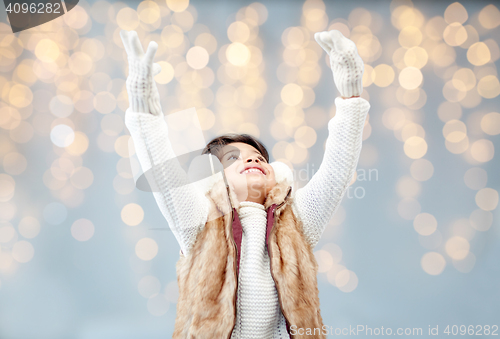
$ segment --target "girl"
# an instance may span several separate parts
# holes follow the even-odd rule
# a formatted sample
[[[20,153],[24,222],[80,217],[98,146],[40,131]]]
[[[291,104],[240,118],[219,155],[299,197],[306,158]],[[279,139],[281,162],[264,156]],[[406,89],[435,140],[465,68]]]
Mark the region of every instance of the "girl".
[[[360,97],[364,65],[353,42],[337,31],[315,33],[315,39],[329,55],[336,85],[341,97],[336,98],[336,115],[328,123],[329,134],[326,145],[324,158],[318,170],[307,185],[292,193],[292,172],[284,163],[271,162],[266,148],[257,139],[245,134],[228,134],[212,140],[202,152],[217,156],[224,168],[222,173],[202,182],[207,185],[202,189],[201,182],[188,185],[177,185],[186,175],[179,166],[159,166],[175,156],[168,138],[167,126],[160,105],[158,92],[153,77],[159,70],[153,59],[158,45],[151,41],[145,55],[136,32],[121,31],[121,36],[129,59],[129,74],[126,82],[130,105],[124,119],[134,141],[136,152],[144,172],[151,168],[150,179],[158,189],[154,196],[181,248],[176,268],[179,292],[173,338],[327,338],[320,312],[316,276],[318,267],[312,251],[339,205],[356,169],[362,142],[362,132],[370,104]]]

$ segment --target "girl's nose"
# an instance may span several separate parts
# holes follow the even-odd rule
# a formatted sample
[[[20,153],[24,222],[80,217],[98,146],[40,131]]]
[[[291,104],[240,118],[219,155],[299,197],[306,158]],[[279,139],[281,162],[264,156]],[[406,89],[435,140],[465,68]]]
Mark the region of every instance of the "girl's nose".
[[[256,157],[250,157],[246,159],[246,162],[250,162],[254,161],[258,163],[259,162],[261,161]]]

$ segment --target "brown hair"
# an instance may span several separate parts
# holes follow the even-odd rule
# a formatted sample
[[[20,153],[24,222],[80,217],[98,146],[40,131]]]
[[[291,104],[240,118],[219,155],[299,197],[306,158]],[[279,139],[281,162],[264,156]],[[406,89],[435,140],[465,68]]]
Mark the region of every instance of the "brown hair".
[[[202,153],[203,154],[211,153],[217,156],[222,147],[229,144],[238,142],[245,143],[257,149],[266,160],[269,164],[269,155],[267,150],[265,146],[256,138],[250,135],[246,134],[241,134],[229,133],[215,138],[207,144]]]

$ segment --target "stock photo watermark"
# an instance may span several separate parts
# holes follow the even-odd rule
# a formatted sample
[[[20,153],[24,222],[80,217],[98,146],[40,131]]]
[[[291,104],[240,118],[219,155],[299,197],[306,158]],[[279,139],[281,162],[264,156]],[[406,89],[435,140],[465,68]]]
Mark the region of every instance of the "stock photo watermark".
[[[499,336],[498,325],[451,325],[441,326],[437,325],[433,326],[429,325],[427,328],[417,327],[402,327],[394,328],[381,326],[379,327],[370,327],[366,325],[360,325],[345,327],[336,327],[324,325],[320,328],[301,328],[293,324],[290,328],[290,334],[295,335],[321,335],[319,334],[334,336],[395,336],[420,336],[424,335],[437,336],[443,335],[450,336],[462,336],[466,335],[489,336]]]
[[[43,24],[53,20],[65,14],[75,7],[78,4],[79,0],[4,0],[5,9],[8,16],[9,22],[14,34]]]

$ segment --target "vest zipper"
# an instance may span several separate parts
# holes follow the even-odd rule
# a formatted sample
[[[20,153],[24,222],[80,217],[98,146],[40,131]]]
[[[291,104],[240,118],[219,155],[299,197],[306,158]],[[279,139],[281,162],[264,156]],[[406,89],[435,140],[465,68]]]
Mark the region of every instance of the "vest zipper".
[[[233,299],[234,311],[234,324],[229,334],[228,339],[230,339],[232,335],[232,333],[236,325],[237,313],[237,308],[236,301],[238,288],[238,284],[237,263],[237,248],[236,244],[234,240],[233,229],[232,224],[234,220],[234,210],[235,209],[231,208],[231,225],[230,230],[231,234],[230,238],[234,248],[234,253],[235,251],[236,255],[233,261],[233,269],[235,278],[236,286],[236,287]],[[231,203],[230,206],[232,206]]]
[[[271,238],[273,236],[276,223],[276,210],[277,210],[283,206],[287,200],[291,192],[291,187],[289,187],[288,192],[283,202],[282,202],[278,205],[276,207],[273,211],[273,225],[270,232],[268,241],[270,244]],[[278,299],[281,310],[287,324],[287,333],[290,337],[290,333],[288,331],[289,326],[290,328],[290,323],[288,319],[284,313],[283,312],[283,307],[279,291],[278,292]],[[272,251],[270,250],[269,249],[268,253],[270,260],[270,267],[271,275],[276,287],[276,280],[273,273],[272,266]]]

